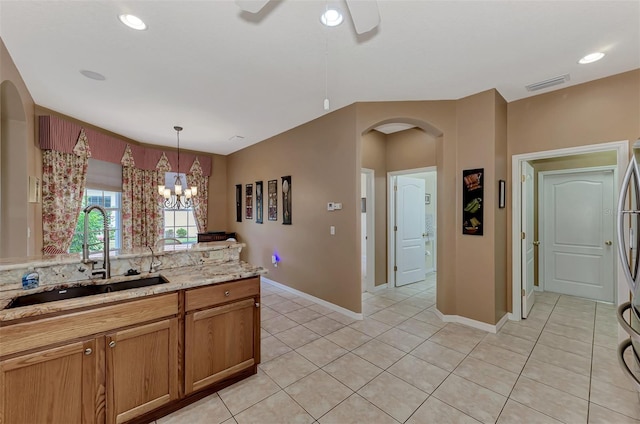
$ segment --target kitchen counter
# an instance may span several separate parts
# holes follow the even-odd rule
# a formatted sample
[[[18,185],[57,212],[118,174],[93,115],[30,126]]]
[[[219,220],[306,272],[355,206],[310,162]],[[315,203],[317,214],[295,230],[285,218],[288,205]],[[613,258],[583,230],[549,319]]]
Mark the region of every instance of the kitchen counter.
[[[265,274],[267,270],[239,261],[231,261],[220,263],[204,263],[193,266],[185,266],[168,269],[153,273],[143,273],[133,276],[115,276],[109,279],[103,279],[85,280],[51,286],[42,286],[36,289],[28,290],[17,289],[0,291],[0,322],[8,321],[75,309],[132,299],[191,288],[221,283]],[[85,285],[109,284],[159,275],[169,281],[163,284],[75,298],[8,309],[4,309],[11,301],[15,297],[49,290],[60,289]],[[225,249],[238,246],[226,244],[214,245],[214,243],[206,243],[207,246],[200,246],[209,250]],[[145,254],[142,250],[131,254]]]

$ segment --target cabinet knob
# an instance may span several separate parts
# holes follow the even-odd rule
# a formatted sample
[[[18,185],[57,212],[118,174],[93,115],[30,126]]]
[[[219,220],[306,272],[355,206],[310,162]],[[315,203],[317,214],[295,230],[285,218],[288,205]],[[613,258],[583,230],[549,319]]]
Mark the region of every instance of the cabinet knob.
[[[259,308],[260,307],[260,303],[258,302],[256,302],[255,305],[256,308]]]
[[[609,240],[604,243],[608,246],[612,245],[612,241],[609,241]]]
[[[229,292],[228,290],[224,292],[225,297],[228,297],[230,294],[230,290]]]
[[[112,340],[113,341],[110,341],[108,345],[109,345],[110,348],[114,348],[116,346],[116,342]]]
[[[92,349],[90,348],[86,348],[84,352],[85,355],[91,355],[92,353]]]

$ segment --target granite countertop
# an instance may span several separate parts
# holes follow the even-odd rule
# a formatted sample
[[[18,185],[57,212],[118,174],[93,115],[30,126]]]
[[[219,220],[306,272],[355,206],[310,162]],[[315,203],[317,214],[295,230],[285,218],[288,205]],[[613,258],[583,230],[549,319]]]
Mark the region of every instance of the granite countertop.
[[[82,254],[77,253],[75,254],[65,254],[36,256],[21,258],[10,258],[0,259],[0,271],[5,271],[30,267],[34,268],[46,266],[70,264],[80,263],[82,259]],[[224,241],[216,242],[196,243],[189,245],[164,245],[162,250],[154,250],[154,256],[161,256],[175,252],[190,252],[208,251],[238,248],[242,248],[247,246],[243,243]],[[110,260],[152,256],[151,250],[147,247],[139,247],[125,251],[110,251]],[[102,253],[92,253],[89,257],[102,260]]]
[[[86,307],[126,300],[202,286],[216,284],[266,274],[266,269],[241,262],[228,262],[220,264],[206,264],[190,267],[175,268],[155,273],[143,273],[137,276],[123,277],[113,277],[107,280],[90,280],[52,287],[43,287],[26,292],[22,290],[12,290],[0,292],[0,322]],[[165,277],[168,283],[145,287],[82,297],[8,309],[4,309],[14,297],[24,294],[30,294],[53,289],[59,289],[82,285],[107,284],[149,277],[159,276]]]

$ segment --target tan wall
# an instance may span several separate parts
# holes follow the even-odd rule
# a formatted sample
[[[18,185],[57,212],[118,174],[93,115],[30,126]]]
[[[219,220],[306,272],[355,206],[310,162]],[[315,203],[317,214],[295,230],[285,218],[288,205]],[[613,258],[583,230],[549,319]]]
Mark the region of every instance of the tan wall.
[[[386,152],[386,171],[389,172],[420,168],[432,166],[436,166],[436,138],[431,136],[421,129],[410,129],[398,132],[387,135]]]
[[[496,191],[496,197],[494,200],[495,221],[494,219],[495,243],[494,247],[495,261],[495,313],[494,322],[498,322],[507,312],[511,299],[506,296],[508,292],[507,287],[509,280],[507,274],[507,222],[509,218],[505,207],[501,209],[497,207],[498,201],[498,195]],[[493,183],[496,190],[498,189],[498,180],[502,180],[506,181],[508,179],[507,168],[507,147],[508,143],[507,136],[507,103],[497,91],[494,91],[495,115],[495,179]]]
[[[375,276],[374,281],[376,286],[387,283],[387,198],[386,153],[387,136],[377,131],[370,131],[362,136],[362,158],[361,163],[363,168],[373,169],[374,173],[374,199],[375,203],[374,207],[375,221],[374,227],[375,235]]]
[[[247,243],[241,257],[254,265],[261,265],[269,270],[268,278],[355,312],[361,312],[360,247],[360,150],[355,143],[355,106],[352,105],[325,115],[315,120],[228,156],[227,201],[228,229],[237,232],[240,239]],[[254,219],[235,223],[235,184],[243,185],[262,180],[267,191],[267,180],[278,179],[278,222],[268,221],[265,202],[264,224],[256,224]],[[291,175],[292,205],[292,225],[282,225],[282,190],[281,177]],[[327,202],[341,202],[344,209],[331,212],[327,211]],[[270,258],[275,251],[282,259],[277,269],[272,266]],[[336,234],[332,237],[329,230],[331,225],[335,226]]]
[[[41,154],[35,143],[34,112],[34,102],[2,40],[0,40],[0,84],[2,88],[0,132],[3,146],[2,151],[6,153],[1,157],[2,191],[0,195],[0,257],[18,257],[40,253],[42,246],[41,204],[28,203],[28,176],[41,177]],[[31,236],[27,237],[29,231]]]
[[[630,145],[640,137],[640,69],[624,73],[513,102],[508,104],[508,124],[507,128],[508,148],[508,172],[511,176],[511,156],[518,154],[559,149],[614,141],[629,140]],[[508,298],[512,296],[511,262],[509,259],[507,273],[509,279],[507,284]],[[511,239],[512,235],[511,219],[507,219],[508,230],[507,251],[511,252],[512,246]],[[507,214],[511,218],[511,205],[507,201]],[[511,193],[511,181],[507,180],[507,193]]]
[[[495,166],[496,144],[495,136],[496,118],[496,94],[494,89],[459,100],[457,104],[458,140],[457,174],[461,176],[464,169],[484,168],[484,199],[482,205],[484,211],[483,216],[484,236],[463,235],[461,229],[462,216],[461,207],[455,210],[457,225],[455,229],[456,245],[455,261],[459,271],[456,287],[457,293],[456,312],[469,318],[492,324],[496,322],[496,283],[495,254],[497,190],[497,179]],[[456,197],[462,197],[461,186],[456,191]]]
[[[227,191],[228,187],[227,180],[227,156],[217,155],[212,155],[212,166],[211,175],[209,179],[208,196],[208,231],[227,231]]]

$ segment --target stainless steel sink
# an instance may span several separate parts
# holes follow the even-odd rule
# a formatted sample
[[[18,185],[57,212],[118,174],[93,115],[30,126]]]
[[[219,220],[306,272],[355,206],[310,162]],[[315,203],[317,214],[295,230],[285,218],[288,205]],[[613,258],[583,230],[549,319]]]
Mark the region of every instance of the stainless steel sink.
[[[56,301],[93,295],[119,291],[150,286],[159,284],[163,284],[169,282],[163,276],[156,276],[154,277],[142,278],[134,280],[130,280],[117,283],[98,285],[79,286],[62,289],[58,289],[27,295],[17,297],[12,300],[10,304],[6,307],[7,309]]]

